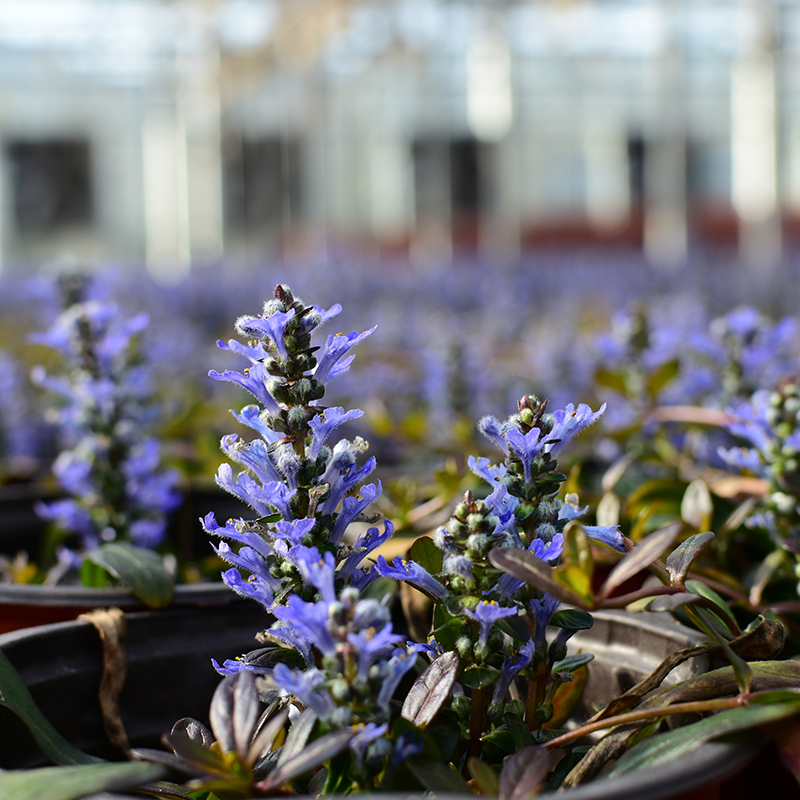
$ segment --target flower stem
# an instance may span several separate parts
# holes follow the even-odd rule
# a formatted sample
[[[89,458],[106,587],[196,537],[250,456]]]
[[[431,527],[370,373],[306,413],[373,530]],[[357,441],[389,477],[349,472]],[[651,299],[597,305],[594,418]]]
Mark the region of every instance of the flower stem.
[[[470,758],[471,757],[479,758],[481,750],[481,738],[484,731],[486,706],[485,689],[481,688],[477,688],[472,690],[471,704],[470,735],[465,762],[465,770]]]
[[[547,742],[545,746],[549,748],[559,747],[590,733],[624,724],[652,719],[676,714],[691,713],[700,713],[735,708],[746,704],[751,695],[739,695],[732,698],[720,698],[711,700],[680,703],[648,709],[642,709],[613,716],[580,726]]]

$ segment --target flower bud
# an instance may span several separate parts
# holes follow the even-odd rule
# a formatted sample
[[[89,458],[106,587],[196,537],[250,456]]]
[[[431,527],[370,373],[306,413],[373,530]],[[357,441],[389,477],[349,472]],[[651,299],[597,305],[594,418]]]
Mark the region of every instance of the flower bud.
[[[330,719],[331,726],[335,728],[344,728],[349,727],[352,723],[352,711],[346,707],[340,706],[335,709],[331,714]]]
[[[466,635],[458,637],[455,643],[456,650],[462,658],[471,657],[472,653],[472,641],[470,637]]]

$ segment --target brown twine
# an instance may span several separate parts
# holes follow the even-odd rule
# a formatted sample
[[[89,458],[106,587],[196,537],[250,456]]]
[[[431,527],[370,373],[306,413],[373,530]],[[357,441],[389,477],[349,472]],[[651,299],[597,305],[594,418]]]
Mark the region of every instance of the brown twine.
[[[109,609],[97,609],[79,616],[78,619],[91,623],[99,633],[103,648],[103,671],[98,696],[106,734],[111,743],[127,754],[131,748],[121,717],[119,702],[119,695],[127,676],[127,657],[125,648],[126,622],[124,613],[118,607]]]

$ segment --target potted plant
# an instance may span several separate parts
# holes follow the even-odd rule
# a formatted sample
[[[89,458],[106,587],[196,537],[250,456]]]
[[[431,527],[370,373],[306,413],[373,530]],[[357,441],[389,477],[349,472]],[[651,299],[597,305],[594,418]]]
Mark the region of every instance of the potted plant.
[[[166,544],[170,518],[183,501],[177,471],[162,466],[159,442],[151,432],[157,413],[150,384],[149,367],[141,357],[136,341],[149,321],[143,312],[127,319],[115,304],[90,300],[73,303],[58,317],[48,331],[30,336],[32,342],[50,348],[56,368],[54,375],[41,365],[32,371],[33,383],[60,398],[60,404],[50,410],[62,448],[52,467],[58,490],[33,506],[39,517],[50,526],[49,535],[33,537],[28,530],[27,557],[20,566],[18,551],[10,552],[0,565],[5,582],[0,582],[0,631],[69,618],[96,606],[161,607],[171,603],[228,602],[230,596],[218,582],[175,586],[179,565]]]
[[[590,797],[581,785],[609,768],[612,776],[666,764],[672,772],[680,755],[720,736],[788,720],[800,710],[800,671],[794,662],[775,660],[784,640],[781,623],[759,618],[744,630],[720,597],[687,571],[714,534],[700,533],[678,542],[680,526],[669,525],[634,544],[615,526],[580,525],[584,509],[573,494],[562,497],[558,457],[571,440],[603,413],[582,405],[549,412],[545,403],[526,395],[508,420],[484,417],[478,427],[503,453],[503,463],[472,457],[468,464],[487,485],[481,495],[469,492],[456,505],[447,524],[415,542],[406,557],[388,561],[377,550],[393,536],[392,521],[372,518],[367,509],[380,493],[380,483],[362,484],[375,468],[375,458],[358,463],[367,443],[357,437],[333,442],[335,430],[360,417],[361,411],[321,405],[327,382],[350,367],[352,347],[372,333],[330,334],[320,348],[312,340],[321,325],[341,311],[305,304],[280,285],[259,316],[239,317],[236,331],[247,340],[218,344],[250,361],[245,371],[210,372],[212,378],[241,384],[257,399],[235,416],[259,436],[247,442],[234,433],[223,439],[223,451],[245,470],[236,477],[229,463],[219,467],[218,484],[253,507],[258,518],[219,523],[211,513],[202,520],[206,532],[220,540],[216,552],[232,567],[222,575],[226,585],[264,608],[258,648],[214,664],[224,678],[212,700],[209,727],[191,717],[180,720],[164,738],[168,751],[136,747],[130,755],[165,768],[127,777],[131,787],[166,776],[172,779],[144,790],[162,796],[249,797],[289,793],[410,792],[431,791],[524,798],[561,786]],[[593,695],[602,708],[578,710],[594,654],[574,647],[595,626],[594,613],[606,627],[597,649],[618,623],[604,611],[635,605],[682,610],[708,639],[676,651],[664,644],[652,674],[632,676]],[[662,687],[672,668],[699,655],[722,655],[729,665]],[[593,587],[593,541],[620,553],[620,561],[598,588]],[[389,601],[394,580],[404,584],[405,632],[401,632]],[[658,584],[619,595],[628,578],[648,567]],[[79,773],[98,784],[109,765],[88,765]],[[599,731],[611,731],[596,743],[586,738]],[[25,775],[0,775],[11,786]],[[35,774],[31,781],[52,780],[52,774]],[[633,618],[627,629],[647,626]]]

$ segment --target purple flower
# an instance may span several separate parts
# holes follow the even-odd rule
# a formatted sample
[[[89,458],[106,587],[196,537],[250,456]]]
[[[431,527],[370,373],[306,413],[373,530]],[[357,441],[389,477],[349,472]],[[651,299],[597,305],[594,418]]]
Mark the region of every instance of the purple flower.
[[[326,720],[336,708],[335,703],[329,692],[322,689],[326,678],[325,673],[317,669],[293,670],[280,662],[274,668],[271,675],[272,679],[277,686],[288,694],[296,697],[306,708],[310,708],[322,720]]]
[[[239,520],[238,526],[235,520],[228,520],[223,528],[216,523],[215,514],[211,512],[200,520],[204,530],[212,535],[229,538],[247,545],[265,558],[273,554],[273,550],[269,543],[265,540],[259,532],[252,530],[247,530],[245,520]]]
[[[585,532],[588,537],[611,547],[619,552],[623,553],[627,552],[623,539],[623,535],[617,526],[582,526]]]
[[[359,663],[358,670],[358,679],[366,683],[370,667],[377,659],[387,656],[392,652],[393,646],[402,642],[404,637],[393,633],[391,623],[387,623],[380,630],[370,627],[347,635],[347,640],[357,650]]]
[[[241,423],[251,428],[259,433],[267,443],[272,444],[281,439],[282,435],[272,430],[266,423],[262,409],[259,405],[251,404],[242,408],[241,413],[231,412],[236,419]]]
[[[349,742],[349,746],[353,753],[356,766],[360,768],[363,763],[366,753],[367,748],[371,743],[385,735],[388,730],[388,723],[384,723],[380,725],[370,722],[360,728]]]
[[[282,477],[271,460],[267,445],[262,439],[256,439],[251,442],[242,441],[237,434],[230,434],[223,437],[221,441],[221,448],[231,460],[250,470],[264,483],[281,481]]]
[[[265,668],[250,664],[246,664],[243,660],[237,659],[226,659],[221,666],[213,657],[211,660],[214,668],[220,675],[225,676],[235,674],[239,672],[246,671],[262,674],[266,671]]]
[[[478,422],[478,430],[498,447],[508,454],[508,445],[507,440],[504,434],[504,427],[494,416],[485,416]]]
[[[506,433],[506,439],[510,450],[522,461],[525,484],[530,483],[532,479],[532,466],[534,460],[545,444],[544,440],[540,440],[541,431],[537,428],[531,428],[525,435],[517,428],[511,427]]]
[[[336,545],[340,542],[348,526],[372,503],[380,496],[382,489],[381,482],[375,484],[368,484],[360,488],[360,496],[353,496],[345,497],[342,503],[342,508],[333,526],[329,540]]]
[[[500,675],[494,689],[492,703],[502,703],[506,693],[512,682],[522,669],[528,665],[532,659],[535,651],[535,645],[533,639],[529,639],[516,653],[506,656],[501,667]]]
[[[507,474],[506,466],[502,465],[492,464],[491,459],[484,457],[478,457],[468,456],[468,466],[473,473],[482,478],[492,485],[497,484],[501,478]]]
[[[585,428],[592,424],[606,409],[605,402],[597,412],[593,412],[589,406],[583,403],[579,404],[577,410],[571,402],[564,410],[558,410],[553,413],[554,426],[547,438],[547,451],[556,459],[572,438]]]
[[[325,384],[329,378],[346,371],[352,359],[339,363],[342,358],[350,349],[372,333],[378,326],[374,326],[358,335],[355,331],[347,335],[340,333],[329,335],[323,352],[314,371],[313,375],[319,384]]]
[[[275,523],[274,535],[279,538],[284,539],[292,546],[296,546],[301,544],[304,537],[310,533],[316,524],[316,519],[312,517],[293,521],[282,520]]]
[[[336,601],[336,594],[334,586],[334,572],[336,564],[333,554],[329,552],[321,558],[319,550],[315,547],[310,548],[299,545],[289,549],[288,554],[290,559],[300,571],[305,586],[313,585],[319,592],[323,600],[327,603],[332,603]]]
[[[215,370],[209,371],[208,376],[215,380],[231,382],[240,385],[252,394],[265,408],[271,416],[279,416],[282,408],[269,393],[266,387],[268,374],[263,362],[256,362],[243,373],[232,370],[224,370],[221,374]]]
[[[245,581],[237,569],[233,568],[222,573],[223,582],[239,595],[252,599],[261,604],[267,611],[271,611],[275,598],[272,588],[260,575],[252,575],[249,580]]]
[[[97,543],[95,527],[90,512],[76,501],[71,499],[65,499],[48,503],[38,503],[35,508],[38,515],[43,519],[56,522],[63,530],[76,533],[84,539],[84,547],[91,547]]]
[[[537,650],[544,639],[546,628],[552,616],[558,608],[561,603],[556,598],[547,593],[543,593],[541,600],[533,599],[530,604],[535,620],[535,630],[533,638],[534,646]]]
[[[239,319],[236,324],[237,331],[247,336],[259,334],[268,336],[274,345],[279,358],[284,361],[287,357],[287,352],[284,339],[284,334],[287,323],[295,316],[294,308],[286,312],[277,311],[266,317],[254,317],[246,316]]]
[[[217,484],[222,488],[238,497],[253,508],[262,516],[270,516],[275,508],[285,519],[292,519],[289,503],[295,492],[280,482],[271,482],[261,486],[249,475],[242,472],[235,481],[233,478],[232,469],[229,464],[221,464],[215,479]]]
[[[413,562],[398,557],[394,559],[392,567],[387,563],[384,556],[379,556],[377,561],[376,568],[379,574],[384,577],[391,578],[409,583],[425,593],[439,600],[443,600],[449,593],[447,589],[430,575],[425,569]]]
[[[347,583],[353,575],[356,568],[364,559],[371,552],[390,538],[394,532],[394,527],[390,520],[384,520],[384,532],[379,534],[379,528],[369,528],[356,542],[353,547],[353,551],[344,561],[340,567],[337,574],[342,582]]]
[[[373,456],[360,468],[356,469],[354,463],[347,466],[338,474],[334,474],[332,482],[326,480],[324,475],[322,481],[330,485],[330,495],[325,501],[322,508],[324,513],[334,513],[339,504],[347,493],[367,477],[376,467],[376,460]],[[377,494],[381,492],[381,485],[378,481],[377,488]],[[332,472],[328,469],[326,476]],[[340,530],[340,534],[344,531]]]
[[[508,607],[499,606],[494,600],[490,601],[480,601],[472,612],[468,608],[465,612],[467,616],[479,622],[480,626],[478,644],[481,649],[485,649],[487,646],[489,633],[493,624],[503,618],[517,615],[517,610],[516,606]]]
[[[378,707],[388,714],[391,701],[402,679],[409,670],[413,668],[416,662],[416,655],[398,648],[393,655],[385,665],[386,672],[376,702]]]
[[[297,631],[322,652],[323,656],[327,658],[334,658],[337,653],[336,642],[328,626],[329,614],[329,604],[323,600],[313,603],[306,602],[296,595],[290,595],[285,606],[278,606],[273,611],[275,617],[295,627]]]
[[[165,538],[167,529],[166,520],[162,518],[160,519],[142,519],[134,520],[130,525],[127,533],[135,546],[145,548],[156,548]]]
[[[364,412],[356,408],[345,413],[342,407],[331,407],[310,420],[309,425],[313,432],[313,437],[307,454],[309,459],[316,460],[322,447],[325,443],[331,432],[346,422],[362,417]]]
[[[311,642],[297,631],[293,626],[281,626],[275,625],[267,630],[269,637],[278,640],[297,650],[303,657],[307,666],[314,667],[313,647]]]

